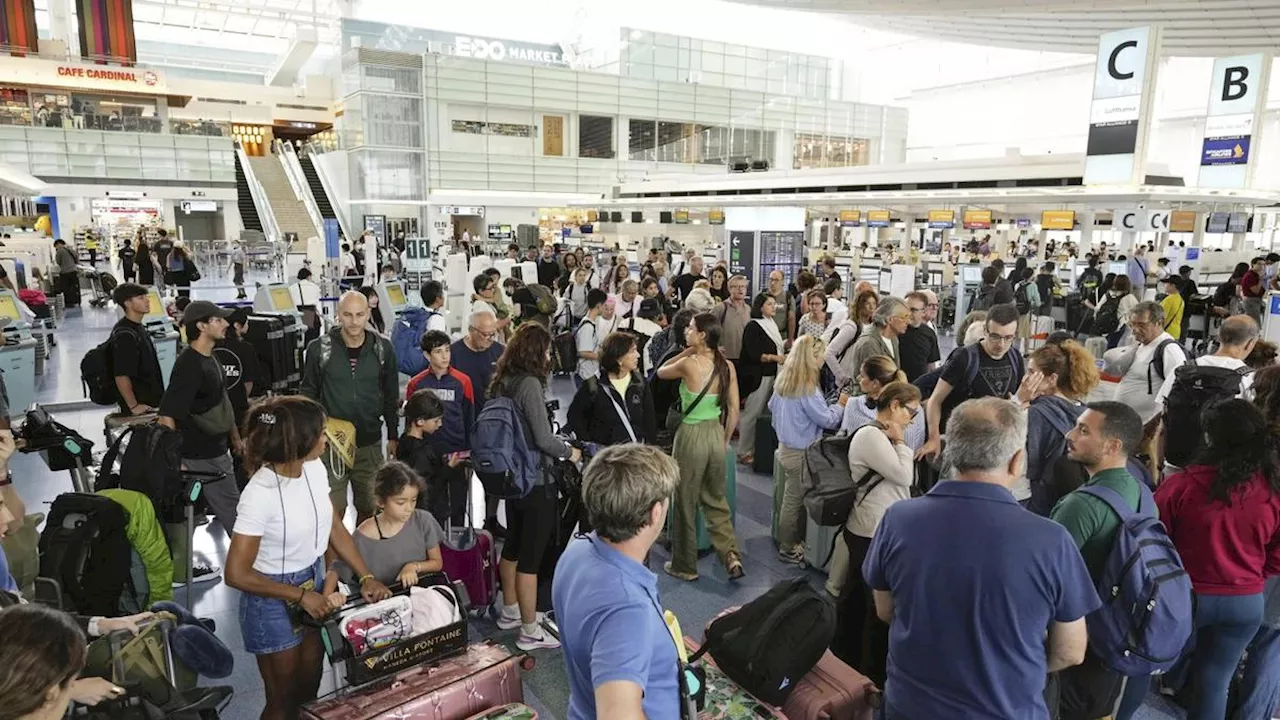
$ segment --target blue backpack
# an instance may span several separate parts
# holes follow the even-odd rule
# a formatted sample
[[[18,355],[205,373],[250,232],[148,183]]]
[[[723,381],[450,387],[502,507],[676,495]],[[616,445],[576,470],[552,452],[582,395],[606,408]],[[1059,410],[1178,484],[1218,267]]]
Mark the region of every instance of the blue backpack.
[[[427,331],[428,323],[432,315],[439,315],[436,311],[411,306],[404,309],[395,324],[391,339],[397,362],[398,371],[411,376],[415,375],[426,369],[428,363],[421,349],[421,339]]]
[[[1137,512],[1132,511],[1123,497],[1109,488],[1094,485],[1080,489],[1104,502],[1122,519],[1111,552],[1095,584],[1103,606],[1088,616],[1087,621],[1090,648],[1111,670],[1129,677],[1158,674],[1168,671],[1181,656],[1193,630],[1193,593],[1190,579],[1173,544],[1161,522],[1154,515],[1155,501],[1149,489],[1140,483],[1140,497]]]
[[[471,457],[476,474],[487,494],[504,499],[516,499],[526,497],[535,486],[539,477],[541,456],[538,450],[528,445],[521,415],[512,398],[499,396],[487,400],[473,425]]]

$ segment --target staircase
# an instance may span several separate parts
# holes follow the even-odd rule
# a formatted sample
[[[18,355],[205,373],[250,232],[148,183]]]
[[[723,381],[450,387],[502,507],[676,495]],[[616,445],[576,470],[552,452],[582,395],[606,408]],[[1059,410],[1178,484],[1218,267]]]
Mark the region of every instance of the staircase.
[[[275,155],[249,157],[253,174],[264,190],[278,226],[282,239],[288,233],[295,233],[299,242],[305,242],[307,238],[318,234],[304,205],[295,194],[279,158]]]
[[[239,154],[235,152],[235,171],[237,194],[237,204],[243,225],[247,229],[255,230],[261,233],[263,229],[262,224],[257,212],[243,169],[239,160]]]
[[[310,155],[299,153],[297,157],[306,177],[307,182],[321,215],[325,219],[336,219],[336,215],[333,209],[327,194],[314,166]]]

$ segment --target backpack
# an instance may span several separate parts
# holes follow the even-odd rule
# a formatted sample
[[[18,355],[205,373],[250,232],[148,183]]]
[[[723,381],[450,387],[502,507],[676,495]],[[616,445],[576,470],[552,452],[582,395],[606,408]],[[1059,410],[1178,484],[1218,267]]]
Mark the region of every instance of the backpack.
[[[848,455],[852,438],[871,423],[858,427],[851,435],[821,437],[806,448],[802,468],[801,483],[803,490],[803,504],[811,520],[818,526],[831,527],[844,526],[851,512],[866,495],[882,482],[884,478],[870,469],[857,481],[853,481]]]
[[[406,307],[396,321],[392,332],[391,339],[397,362],[398,372],[413,376],[425,370],[428,363],[421,349],[421,341],[426,332],[430,318],[439,312],[417,307]]]
[[[323,333],[316,340],[319,344],[320,360],[319,364],[321,369],[319,376],[322,384],[325,376],[324,368],[326,368],[332,356],[333,338],[329,333]],[[386,356],[382,337],[370,331],[369,334],[374,336],[374,346],[375,356],[379,364],[380,372],[380,380],[385,380],[389,365]],[[414,352],[417,356],[422,357],[419,341],[415,345]],[[423,370],[425,366],[425,357]]]
[[[472,427],[472,460],[475,471],[487,494],[504,499],[516,499],[526,497],[537,484],[540,472],[540,452],[527,443],[523,419],[513,400],[509,397],[499,396],[488,399]]]
[[[58,582],[63,609],[83,615],[114,617],[119,615],[119,600],[129,581],[132,547],[126,534],[128,514],[120,504],[103,496],[81,493],[65,493],[57,497],[50,508],[46,524],[39,538],[40,567],[39,576]]]
[[[691,665],[708,652],[720,670],[739,686],[766,703],[781,707],[799,683],[816,665],[826,652],[835,632],[836,614],[834,603],[810,585],[808,579],[802,577],[781,582],[756,599],[715,619],[707,626],[703,646],[688,659]]]
[[[1236,397],[1239,393],[1243,378],[1253,371],[1248,366],[1235,369],[1196,364],[1194,359],[1177,368],[1171,389],[1165,401],[1165,460],[1176,467],[1185,467],[1190,463],[1203,443],[1203,430],[1200,420],[1201,409],[1214,402]]]
[[[1137,512],[1132,511],[1120,495],[1109,488],[1093,485],[1080,490],[1106,503],[1121,519],[1111,551],[1096,582],[1097,592],[1104,602],[1101,608],[1086,617],[1090,649],[1114,672],[1130,677],[1163,673],[1169,670],[1181,656],[1193,629],[1193,596],[1190,577],[1185,571],[1180,558],[1162,523],[1155,516],[1155,502],[1149,488],[1139,483],[1140,495]]]
[[[988,285],[979,289],[976,294],[971,311],[988,311],[996,304],[995,299],[997,290],[994,285]]]
[[[538,314],[550,316],[555,314],[558,308],[558,301],[553,291],[545,285],[537,284],[532,284],[527,286],[533,298]]]
[[[183,509],[187,501],[183,496],[187,489],[181,467],[182,434],[178,431],[169,429],[157,423],[132,424],[114,441],[103,456],[94,490],[117,488],[135,491],[145,495],[152,503],[161,522],[182,522],[184,518]],[[119,472],[114,469],[118,458],[120,462]]]
[[[1097,309],[1094,316],[1092,331],[1094,335],[1103,336],[1113,333],[1120,328],[1119,305],[1123,295],[1115,296],[1108,294],[1106,299]]]
[[[82,385],[85,394],[94,404],[108,406],[117,404],[120,400],[118,390],[115,383],[114,366],[112,355],[112,344],[118,333],[133,333],[129,329],[117,328],[106,340],[89,350],[82,359],[80,366]]]
[[[964,350],[967,354],[967,360],[965,384],[965,390],[969,389],[978,375],[980,367],[980,342],[965,346]],[[1024,363],[1020,351],[1015,347],[1011,347],[1007,353],[1014,373],[1013,392],[1016,388],[1024,373]]]
[[[1166,374],[1164,363],[1164,351],[1170,345],[1175,345],[1182,349],[1184,355],[1189,361],[1191,357],[1185,348],[1177,341],[1170,338],[1160,342],[1157,347],[1147,368],[1148,395],[1154,395],[1159,384],[1153,382],[1153,372],[1159,377],[1161,384],[1165,380]]]
[[[1019,315],[1028,315],[1032,310],[1031,302],[1026,290],[1031,283],[1030,280],[1024,280],[1016,286],[1014,294],[1015,298],[1015,304]]]

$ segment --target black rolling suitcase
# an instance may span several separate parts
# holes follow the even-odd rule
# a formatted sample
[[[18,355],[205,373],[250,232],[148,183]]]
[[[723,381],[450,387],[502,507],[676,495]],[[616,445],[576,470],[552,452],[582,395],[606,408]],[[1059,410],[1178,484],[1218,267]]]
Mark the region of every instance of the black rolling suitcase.
[[[767,474],[772,473],[775,452],[778,446],[776,434],[773,427],[771,414],[763,414],[756,419],[755,438],[753,453],[753,470],[758,473]]]
[[[262,366],[266,371],[268,387],[276,393],[284,393],[296,389],[300,383],[302,366],[302,341],[306,330],[298,316],[282,313],[257,313],[249,316],[245,340],[255,348]]]

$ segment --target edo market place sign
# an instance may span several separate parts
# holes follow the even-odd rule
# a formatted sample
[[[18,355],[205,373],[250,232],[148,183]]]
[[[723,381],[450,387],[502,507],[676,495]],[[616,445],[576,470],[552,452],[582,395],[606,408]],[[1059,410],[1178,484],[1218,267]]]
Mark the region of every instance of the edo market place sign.
[[[454,49],[456,55],[494,61],[517,61],[543,65],[562,66],[567,65],[561,52],[548,46],[526,45],[507,41],[466,36],[455,36]]]

